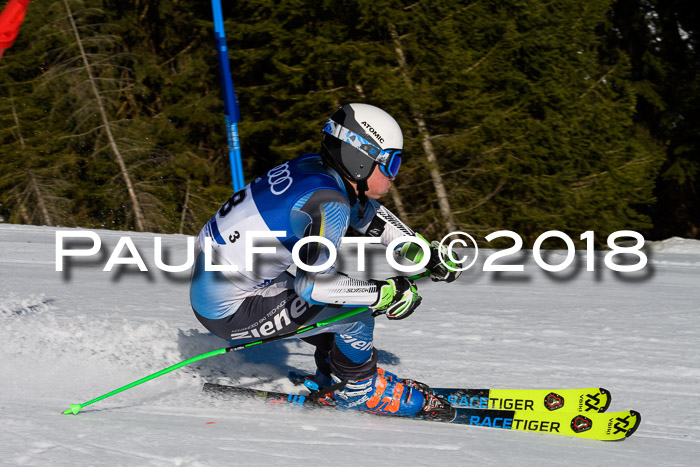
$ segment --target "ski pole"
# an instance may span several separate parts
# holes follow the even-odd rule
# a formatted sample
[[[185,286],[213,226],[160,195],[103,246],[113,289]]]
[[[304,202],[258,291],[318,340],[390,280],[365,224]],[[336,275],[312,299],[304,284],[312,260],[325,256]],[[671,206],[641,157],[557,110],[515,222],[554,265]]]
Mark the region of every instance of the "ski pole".
[[[369,307],[359,307],[307,326],[303,326],[296,330],[251,342],[223,348],[205,353],[188,359],[166,368],[97,397],[81,404],[71,404],[70,408],[64,411],[63,414],[72,414],[77,415],[82,408],[122,392],[190,364],[207,358],[233,351],[237,351],[251,347],[295,336],[342,320],[362,313],[367,311]],[[429,275],[429,271],[425,271],[422,273],[409,277],[412,281]]]

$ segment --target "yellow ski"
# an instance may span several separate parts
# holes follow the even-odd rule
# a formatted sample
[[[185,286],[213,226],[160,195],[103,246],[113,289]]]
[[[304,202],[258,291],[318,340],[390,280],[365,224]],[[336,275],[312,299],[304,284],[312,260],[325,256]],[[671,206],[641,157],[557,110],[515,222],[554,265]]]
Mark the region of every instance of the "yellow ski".
[[[609,406],[612,399],[610,392],[603,388],[565,389],[550,390],[530,389],[475,389],[453,388],[432,388],[435,394],[451,403],[454,408],[468,408],[529,411],[545,411],[549,412],[558,411],[588,413],[605,412]]]

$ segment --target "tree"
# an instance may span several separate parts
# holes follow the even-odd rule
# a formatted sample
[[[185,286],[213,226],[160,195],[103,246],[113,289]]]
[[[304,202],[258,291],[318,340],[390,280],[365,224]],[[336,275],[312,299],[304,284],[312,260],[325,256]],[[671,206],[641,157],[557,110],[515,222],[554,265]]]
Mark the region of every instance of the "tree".
[[[655,0],[618,0],[610,11],[611,27],[607,29],[607,53],[613,55],[622,52],[631,60],[631,84],[638,93],[635,120],[641,131],[646,131],[664,148],[666,159],[657,181],[656,194],[660,200],[650,212],[655,222],[654,234],[658,239],[676,235],[700,238],[700,25],[700,8],[697,2],[681,0],[666,2]]]
[[[634,70],[634,57],[602,42],[610,28],[606,18],[611,2],[508,0],[405,2],[399,0],[322,2],[253,0],[224,6],[232,68],[243,116],[240,127],[246,176],[262,173],[302,152],[319,150],[320,131],[327,116],[343,103],[361,101],[380,106],[396,117],[405,133],[404,163],[394,189],[401,194],[385,201],[421,232],[434,238],[455,227],[482,236],[499,229],[517,230],[529,242],[545,230],[558,229],[575,234],[595,229],[599,238],[620,228],[648,229],[654,179],[662,156],[650,135],[654,131],[632,121],[640,87],[630,85],[629,72]],[[136,228],[134,197],[141,207],[146,229],[194,233],[231,190],[209,2],[84,0],[86,8],[75,11],[78,42],[63,3],[38,0],[12,53],[26,55],[22,62],[0,63],[5,98],[11,89],[26,147],[39,146],[30,132],[43,131],[46,146],[40,154],[50,154],[53,162],[20,160],[21,144],[16,132],[0,130],[0,137],[17,154],[2,167],[13,174],[5,179],[2,215],[22,220],[11,193],[36,193],[19,174],[45,169],[63,183],[50,194],[75,225]],[[17,127],[7,100],[0,119],[12,128]],[[114,154],[115,145],[122,157],[123,167]],[[42,217],[38,206],[31,223]]]
[[[435,144],[459,227],[482,235],[504,227],[516,231],[530,242],[546,230],[557,229],[572,233],[595,230],[602,235],[623,228],[650,228],[650,220],[641,213],[638,206],[652,203],[653,180],[660,161],[660,154],[644,135],[638,134],[632,126],[634,91],[626,82],[628,66],[623,56],[616,62],[600,63],[597,29],[604,24],[609,1],[580,2],[560,0],[546,3],[535,1],[491,1],[435,2],[412,5],[398,23],[414,82],[419,83],[415,97],[421,104]]]
[[[101,125],[87,129],[87,134],[96,131],[104,134],[112,154],[117,164],[132,206],[135,225],[137,230],[144,231],[146,226],[144,215],[132,181],[132,176],[129,172],[124,158],[115,137],[113,129],[114,125],[107,110],[102,88],[98,81],[109,82],[115,87],[120,88],[123,84],[116,78],[96,75],[95,62],[114,66],[108,59],[108,53],[88,54],[84,45],[85,40],[82,36],[78,27],[68,0],[63,0],[69,28],[62,31],[70,31],[75,39],[73,45],[77,47],[79,55],[75,56],[70,56],[51,70],[55,74],[73,74],[76,69],[76,65],[83,70],[88,80],[80,82],[69,88],[76,97],[80,97],[79,106],[75,114],[78,121],[75,129],[82,129],[91,118],[84,114],[93,114],[96,107]],[[90,42],[97,45],[105,46],[109,49],[113,47],[113,37],[95,34],[89,38]],[[89,92],[85,93],[83,87],[89,87]],[[53,76],[49,74],[47,79],[51,80]]]
[[[32,14],[12,51],[0,65],[0,123],[0,146],[2,150],[0,161],[0,213],[5,220],[11,222],[51,225],[76,225],[71,211],[73,204],[69,194],[70,186],[64,175],[72,171],[71,164],[74,160],[60,156],[60,145],[56,143],[62,134],[51,127],[47,114],[47,107],[42,97],[34,94],[35,80],[42,73],[35,59],[39,50],[30,32],[48,19],[42,10],[33,9]]]

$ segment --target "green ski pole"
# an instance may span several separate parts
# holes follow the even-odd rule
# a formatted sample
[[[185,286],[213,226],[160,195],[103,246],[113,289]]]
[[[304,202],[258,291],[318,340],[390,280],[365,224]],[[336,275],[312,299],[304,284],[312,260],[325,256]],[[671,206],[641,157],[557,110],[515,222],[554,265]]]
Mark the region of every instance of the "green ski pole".
[[[260,340],[219,349],[195,356],[135,381],[81,404],[71,404],[70,408],[64,411],[63,414],[72,414],[76,415],[85,407],[92,404],[122,392],[185,366],[204,359],[233,351],[238,351],[250,347],[291,337],[331,324],[367,311],[368,307],[360,307],[348,311],[311,325],[305,326],[293,331],[266,338]],[[422,273],[408,278],[414,280],[427,276],[430,272],[426,271]]]
[[[71,404],[70,408],[64,411],[63,414],[77,414],[84,407],[124,391],[148,381],[156,378],[170,372],[194,362],[225,353],[228,351],[228,348],[223,348],[199,355],[183,361],[152,374],[133,382],[81,404]]]

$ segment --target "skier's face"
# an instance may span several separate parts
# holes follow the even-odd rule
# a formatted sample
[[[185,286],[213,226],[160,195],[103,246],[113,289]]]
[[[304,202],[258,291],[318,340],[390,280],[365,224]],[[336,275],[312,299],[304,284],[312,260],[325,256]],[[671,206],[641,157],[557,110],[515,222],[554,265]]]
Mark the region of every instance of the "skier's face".
[[[388,177],[376,166],[367,181],[368,188],[366,192],[366,196],[371,199],[378,199],[384,195],[390,190],[394,177]]]

